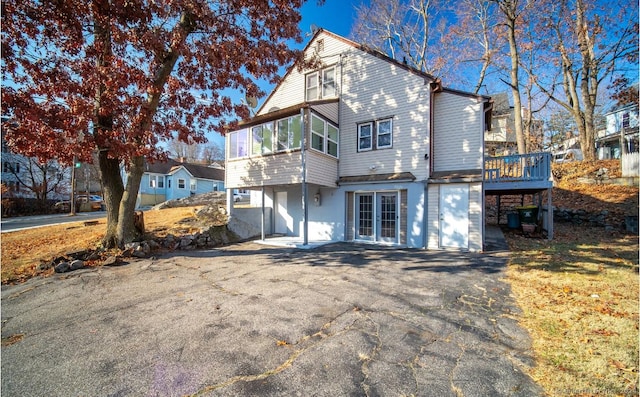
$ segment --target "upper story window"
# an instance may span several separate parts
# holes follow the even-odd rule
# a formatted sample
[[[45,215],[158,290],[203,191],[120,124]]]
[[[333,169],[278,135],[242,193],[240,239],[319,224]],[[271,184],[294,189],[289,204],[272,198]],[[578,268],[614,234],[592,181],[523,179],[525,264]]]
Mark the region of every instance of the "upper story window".
[[[300,115],[295,115],[290,117],[252,127],[248,129],[233,132],[229,134],[229,159],[240,158],[250,156],[257,156],[282,151],[299,149],[301,145],[302,135],[302,124]]]
[[[306,101],[335,97],[337,95],[336,80],[336,66],[330,66],[332,67],[325,68],[319,71],[313,72],[306,75]]]
[[[301,117],[298,115],[277,121],[277,149],[278,151],[295,149],[300,148],[301,144],[302,130]]]
[[[248,156],[249,152],[248,130],[244,129],[245,130],[236,131],[230,134],[229,139],[229,158],[231,159],[244,157]]]
[[[392,147],[392,119],[387,119],[385,120],[381,120],[376,123],[377,131],[376,130],[377,136],[377,149],[390,148]]]
[[[311,117],[311,148],[317,150],[335,157],[338,157],[338,148],[339,130],[337,127],[317,116],[312,114]]]
[[[254,155],[267,154],[273,152],[273,145],[272,141],[273,135],[273,123],[267,123],[262,125],[256,126],[252,128],[252,154]]]
[[[362,123],[357,125],[358,133],[358,152],[367,151],[377,149],[382,149],[391,148],[393,143],[393,132],[392,118],[388,118],[375,121],[376,122],[368,122]]]
[[[358,151],[365,151],[373,149],[373,142],[372,138],[373,134],[373,122],[358,124]]]
[[[630,115],[628,112],[624,112],[622,116],[622,128],[629,128],[630,124]]]

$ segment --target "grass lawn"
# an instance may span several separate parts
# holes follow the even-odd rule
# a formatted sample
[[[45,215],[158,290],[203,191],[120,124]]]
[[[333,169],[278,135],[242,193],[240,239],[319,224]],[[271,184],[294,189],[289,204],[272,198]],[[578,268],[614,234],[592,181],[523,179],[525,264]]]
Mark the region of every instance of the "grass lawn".
[[[36,272],[36,266],[42,262],[47,262],[66,253],[86,249],[93,249],[97,247],[105,232],[106,224],[106,218],[102,218],[97,225],[85,226],[83,222],[70,223],[1,234],[1,275],[2,283],[20,282],[32,277]],[[196,231],[189,225],[195,220],[194,211],[197,207],[183,207],[158,210],[144,211],[146,234],[157,236],[164,236],[170,233],[177,235]]]
[[[506,236],[512,251],[507,275],[517,302],[524,312],[519,322],[531,333],[537,364],[530,375],[552,396],[638,396],[638,390],[639,293],[638,262],[638,237],[608,232],[601,228],[556,223],[554,241],[521,237],[517,232],[507,232]]]

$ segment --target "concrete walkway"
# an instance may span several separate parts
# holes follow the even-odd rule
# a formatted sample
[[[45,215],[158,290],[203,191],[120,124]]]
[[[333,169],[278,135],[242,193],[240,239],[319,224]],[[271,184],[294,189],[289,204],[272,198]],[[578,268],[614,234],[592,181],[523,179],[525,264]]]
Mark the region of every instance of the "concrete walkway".
[[[504,281],[505,256],[390,249],[339,243],[308,250],[270,248],[253,243],[244,243],[222,249],[167,256],[130,263],[126,266],[85,270],[44,279],[34,279],[22,285],[2,287],[2,339],[2,396],[364,396],[535,396],[543,393],[525,372],[533,363],[528,334],[516,324],[519,312]]]

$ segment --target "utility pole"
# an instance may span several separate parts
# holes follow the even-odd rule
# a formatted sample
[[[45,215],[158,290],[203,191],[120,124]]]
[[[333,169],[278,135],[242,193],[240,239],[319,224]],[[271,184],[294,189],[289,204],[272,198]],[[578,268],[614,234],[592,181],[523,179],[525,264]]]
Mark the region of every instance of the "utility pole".
[[[71,184],[70,205],[70,213],[71,217],[76,215],[75,202],[75,195],[76,173],[76,168],[77,158],[74,154],[71,175]]]

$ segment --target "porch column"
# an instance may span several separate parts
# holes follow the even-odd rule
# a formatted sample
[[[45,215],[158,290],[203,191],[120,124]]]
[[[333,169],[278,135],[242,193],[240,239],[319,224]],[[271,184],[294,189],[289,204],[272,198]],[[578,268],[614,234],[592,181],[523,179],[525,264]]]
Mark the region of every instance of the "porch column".
[[[553,214],[552,195],[552,189],[550,188],[548,189],[547,190],[547,202],[548,206],[547,215],[547,224],[548,228],[547,232],[549,241],[553,239],[553,224],[554,218]]]
[[[308,192],[306,180],[306,156],[305,152],[306,138],[306,128],[304,108],[300,109],[301,119],[302,138],[301,147],[301,158],[302,176],[302,195],[303,229],[303,245],[308,245]]]
[[[265,238],[265,188],[263,185],[261,191],[262,195],[261,216],[261,238],[264,242]]]
[[[234,206],[233,191],[235,189],[226,189],[227,194],[226,197],[226,202],[227,216],[229,217],[232,215]]]

